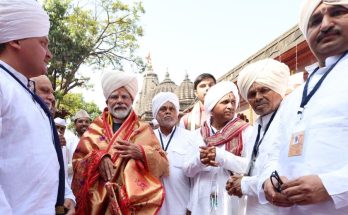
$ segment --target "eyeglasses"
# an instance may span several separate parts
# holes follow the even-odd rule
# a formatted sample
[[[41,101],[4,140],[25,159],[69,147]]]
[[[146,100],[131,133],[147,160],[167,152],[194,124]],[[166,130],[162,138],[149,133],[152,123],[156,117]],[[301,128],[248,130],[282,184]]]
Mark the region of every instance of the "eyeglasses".
[[[271,182],[275,190],[280,193],[281,191],[281,186],[283,183],[277,171],[275,171],[277,170],[273,171],[270,177]]]

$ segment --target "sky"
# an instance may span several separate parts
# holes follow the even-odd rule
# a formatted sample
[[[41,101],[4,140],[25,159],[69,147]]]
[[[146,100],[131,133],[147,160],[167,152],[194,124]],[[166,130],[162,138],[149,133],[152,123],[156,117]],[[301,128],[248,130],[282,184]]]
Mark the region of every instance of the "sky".
[[[159,82],[163,81],[166,71],[170,73],[170,77],[178,86],[183,80],[187,72],[192,82],[200,73],[210,73],[219,78],[247,58],[265,46],[297,24],[299,9],[301,0],[253,0],[245,1],[223,0],[142,0],[146,12],[141,18],[141,24],[144,29],[144,36],[139,40],[140,46],[138,54],[145,58],[150,52],[154,71],[158,74]],[[100,83],[100,73],[91,74],[93,87],[94,88],[82,91],[87,101],[93,101],[102,109],[105,105]],[[142,75],[138,75],[140,84],[142,83]],[[80,70],[89,70],[85,66]],[[132,0],[124,0],[128,3]]]

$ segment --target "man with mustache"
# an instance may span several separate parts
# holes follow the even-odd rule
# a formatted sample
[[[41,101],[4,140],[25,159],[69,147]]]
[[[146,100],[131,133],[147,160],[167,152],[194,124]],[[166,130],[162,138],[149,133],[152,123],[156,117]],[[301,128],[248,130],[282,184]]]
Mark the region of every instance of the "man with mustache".
[[[168,92],[160,92],[152,99],[152,110],[153,116],[158,122],[159,128],[154,131],[161,144],[162,148],[167,154],[170,166],[170,175],[166,177],[161,177],[166,191],[166,198],[159,212],[160,215],[183,215],[187,212],[187,208],[190,196],[190,179],[185,174],[183,170],[183,163],[190,157],[194,147],[194,142],[195,140],[191,132],[181,127],[176,126],[178,121],[179,109],[180,109],[178,97],[174,93]]]
[[[239,104],[239,96],[237,87],[232,82],[226,81],[222,81],[211,87],[207,93],[204,104],[207,115],[207,119],[202,126],[197,132],[201,135],[200,142],[197,143],[200,147],[191,159],[185,162],[184,169],[186,175],[193,178],[193,185],[190,203],[189,207],[192,211],[192,215],[211,214],[238,214],[238,201],[237,197],[232,197],[232,202],[224,188],[232,172],[237,173],[244,173],[246,167],[248,162],[240,156],[245,156],[245,149],[244,145],[250,136],[252,130],[246,122],[237,117],[236,110]]]
[[[279,122],[276,113],[287,90],[290,73],[288,66],[273,59],[264,59],[248,65],[239,73],[237,84],[241,95],[250,105],[259,117],[255,122],[251,139],[245,145],[247,148],[247,155],[245,158],[249,165],[243,175],[235,175],[230,178],[227,183],[226,188],[229,194],[238,196],[247,195],[247,202],[246,215],[269,215],[276,214],[276,207],[270,204],[261,205],[258,201],[257,193],[258,176],[262,171],[263,160],[267,158],[267,152],[274,147],[269,140],[273,129],[276,128]]]
[[[138,88],[136,76],[129,72],[115,72],[111,71],[104,74],[101,82],[107,106],[104,110],[101,116],[96,118],[91,124],[88,129],[82,136],[73,157],[73,163],[74,175],[72,184],[72,188],[77,200],[77,214],[90,214],[94,215],[105,214],[128,214],[149,215],[157,213],[164,199],[164,190],[159,178],[169,174],[167,158],[149,124],[140,122],[132,107]]]
[[[279,111],[280,117],[280,125],[274,133],[273,143],[280,145],[280,153],[270,153],[268,158],[269,162],[265,165],[264,177],[260,177],[260,200],[264,202],[268,201],[277,206],[286,207],[280,209],[280,214],[295,214],[300,215],[305,214],[328,215],[348,214],[348,160],[347,156],[348,152],[347,138],[348,134],[347,124],[348,114],[348,99],[342,96],[348,91],[347,78],[348,58],[347,54],[348,48],[348,0],[305,0],[301,9],[299,26],[311,49],[319,62],[315,65],[308,67],[309,75],[307,82],[297,89],[285,99]]]

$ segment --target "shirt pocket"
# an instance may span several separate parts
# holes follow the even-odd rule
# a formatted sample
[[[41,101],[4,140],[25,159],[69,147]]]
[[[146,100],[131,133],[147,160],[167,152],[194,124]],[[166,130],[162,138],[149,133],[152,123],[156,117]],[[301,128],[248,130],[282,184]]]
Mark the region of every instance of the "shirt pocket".
[[[183,168],[183,165],[185,161],[187,158],[186,152],[185,152],[182,150],[175,150],[173,151],[172,152],[172,153],[170,157],[171,157],[171,162],[173,167],[179,168]]]

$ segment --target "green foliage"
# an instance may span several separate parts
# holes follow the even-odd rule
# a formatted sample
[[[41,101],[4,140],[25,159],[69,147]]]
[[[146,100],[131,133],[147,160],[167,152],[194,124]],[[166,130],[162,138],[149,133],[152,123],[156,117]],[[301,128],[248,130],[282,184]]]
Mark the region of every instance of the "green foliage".
[[[87,111],[90,115],[92,119],[93,120],[96,116],[100,116],[101,112],[96,104],[92,102],[85,102],[81,93],[67,93],[63,98],[61,101],[59,109],[61,110],[59,111],[65,110],[62,112],[66,112],[68,114],[63,118],[72,118],[77,111],[81,109],[83,109]]]
[[[76,87],[88,87],[88,74],[78,70],[82,64],[86,64],[98,69],[111,65],[117,69],[122,70],[125,63],[131,63],[131,65],[135,65],[139,72],[144,71],[144,65],[142,60],[134,54],[138,47],[138,38],[143,35],[143,30],[139,23],[140,16],[145,12],[141,2],[131,5],[125,4],[118,0],[96,0],[91,3],[81,1],[65,0],[45,0],[44,7],[50,16],[51,26],[49,35],[50,45],[50,50],[53,56],[48,69],[48,75],[52,82],[58,102],[59,107],[64,96],[72,89]]]

